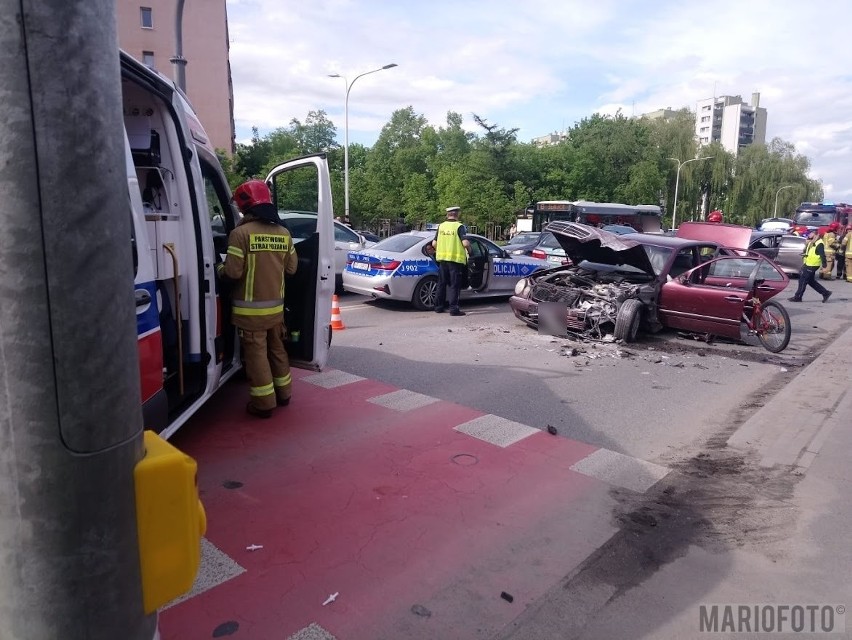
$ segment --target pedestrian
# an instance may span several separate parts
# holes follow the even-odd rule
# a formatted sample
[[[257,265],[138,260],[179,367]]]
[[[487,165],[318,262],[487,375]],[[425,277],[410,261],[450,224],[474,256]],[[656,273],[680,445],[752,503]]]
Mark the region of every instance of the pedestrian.
[[[270,418],[275,406],[288,406],[291,396],[291,378],[289,362],[284,343],[284,306],[285,274],[292,275],[297,271],[298,259],[290,232],[282,226],[267,185],[259,180],[249,180],[236,188],[233,197],[244,218],[230,234],[225,262],[217,265],[217,274],[235,282],[232,298],[232,322],[237,327],[244,364],[250,387],[247,413],[263,418]]]
[[[823,237],[827,231],[827,227],[820,227],[815,234],[815,239],[807,245],[802,267],[800,271],[797,290],[794,296],[787,299],[792,302],[801,302],[805,288],[809,285],[823,296],[823,303],[827,302],[832,293],[818,282],[816,278],[817,270],[826,266],[826,249]]]
[[[460,207],[454,206],[446,208],[447,219],[438,226],[435,238],[431,243],[436,253],[435,258],[439,267],[439,275],[438,288],[434,309],[438,314],[448,309],[451,316],[463,316],[467,314],[459,309],[459,300],[463,270],[467,265],[467,259],[470,248],[470,243],[466,236],[466,227],[459,221]]]

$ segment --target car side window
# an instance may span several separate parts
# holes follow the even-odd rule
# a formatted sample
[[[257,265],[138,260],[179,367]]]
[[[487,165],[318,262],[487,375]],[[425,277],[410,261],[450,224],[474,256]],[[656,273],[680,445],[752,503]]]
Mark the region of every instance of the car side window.
[[[359,238],[356,233],[342,225],[336,224],[334,226],[335,242],[355,243],[359,243]]]
[[[756,277],[768,281],[780,281],[784,279],[783,275],[773,265],[767,261],[763,260],[759,266]]]
[[[486,250],[478,240],[468,238],[470,245],[470,257],[481,257],[487,254]]]
[[[676,277],[691,269],[694,265],[694,259],[692,247],[688,247],[680,250],[676,256],[672,265],[669,275],[672,277]]]
[[[728,258],[723,258],[709,263],[710,270],[708,276],[724,278],[748,278],[755,267],[755,259],[751,258],[743,258],[732,257]]]

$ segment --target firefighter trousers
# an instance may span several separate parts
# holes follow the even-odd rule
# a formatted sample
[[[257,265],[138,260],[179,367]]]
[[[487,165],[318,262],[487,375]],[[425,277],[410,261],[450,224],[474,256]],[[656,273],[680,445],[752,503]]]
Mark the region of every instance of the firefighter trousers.
[[[819,270],[819,275],[820,279],[833,280],[834,276],[833,269],[834,271],[834,255],[835,254],[831,253],[826,256],[826,268]]]
[[[278,403],[288,400],[291,396],[291,376],[288,356],[284,346],[284,335],[285,329],[282,322],[269,329],[261,330],[238,329],[246,373],[250,387],[250,404],[258,410],[269,410],[275,408]]]

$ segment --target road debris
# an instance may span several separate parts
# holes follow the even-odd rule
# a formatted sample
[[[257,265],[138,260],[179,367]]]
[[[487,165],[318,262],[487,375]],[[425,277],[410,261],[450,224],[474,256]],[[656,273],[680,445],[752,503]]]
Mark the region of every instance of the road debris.
[[[512,603],[514,599],[512,595],[504,591],[500,593],[501,598],[510,603]]]
[[[339,596],[339,592],[335,592],[335,593],[329,595],[327,599],[322,603],[322,607],[332,603],[336,601],[337,597]]]
[[[411,612],[418,616],[423,617],[427,617],[425,618],[431,617],[432,613],[429,609],[419,604],[416,604],[411,606]]]
[[[252,552],[258,550],[263,549],[263,545],[260,545],[252,544],[248,546],[247,545],[246,550]]]
[[[558,431],[553,425],[548,424],[547,427],[547,432],[552,435],[557,435]]]

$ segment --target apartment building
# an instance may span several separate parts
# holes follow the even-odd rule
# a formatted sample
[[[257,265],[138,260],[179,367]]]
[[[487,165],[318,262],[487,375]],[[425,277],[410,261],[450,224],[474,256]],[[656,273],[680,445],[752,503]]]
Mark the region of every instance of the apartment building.
[[[233,153],[235,134],[233,115],[233,91],[230,69],[226,0],[205,0],[199,3],[191,0],[184,3],[182,26],[183,58],[188,62],[185,68],[186,92],[215,148]],[[122,49],[145,64],[170,77],[174,77],[174,66],[170,61],[176,51],[176,10],[178,0],[117,0],[117,14],[119,42]]]
[[[765,144],[767,115],[766,109],[759,106],[760,93],[753,93],[751,103],[744,103],[741,96],[721,96],[698,101],[696,109],[695,134],[700,144],[707,144],[719,141],[726,150],[736,155],[742,148],[754,143]]]

